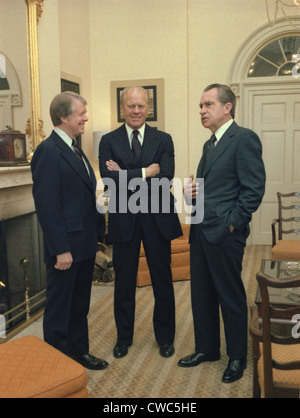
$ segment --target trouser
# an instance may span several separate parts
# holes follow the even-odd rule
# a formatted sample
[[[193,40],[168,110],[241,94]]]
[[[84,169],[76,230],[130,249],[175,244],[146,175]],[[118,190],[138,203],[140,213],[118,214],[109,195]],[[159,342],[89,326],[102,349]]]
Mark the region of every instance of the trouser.
[[[172,344],[174,340],[175,330],[175,303],[171,269],[170,265],[171,261],[171,246],[170,241],[164,239],[156,225],[151,214],[144,214],[138,213],[132,238],[130,242],[120,243],[114,243],[113,248],[113,263],[115,271],[115,283],[114,306],[115,319],[117,330],[117,344],[130,346],[133,340],[134,328],[136,284],[141,240],[144,247],[151,278],[155,301],[153,316],[153,323],[156,340],[160,345],[165,344]]]
[[[245,244],[245,237],[239,231],[229,232],[225,241],[219,244],[212,244],[207,241],[199,227],[196,231],[192,229],[190,243],[191,259],[191,291],[195,338],[195,352],[209,353],[216,352],[220,349],[220,326],[219,309],[221,309],[223,319],[228,356],[232,359],[239,359],[245,357],[247,353],[247,335],[248,331],[247,314],[247,304],[245,290],[241,278],[242,262]]]
[[[89,311],[91,288],[94,267],[95,255],[89,259],[77,263],[73,263],[70,269],[62,271],[56,269],[52,266],[47,266],[47,294],[43,325],[44,335],[44,340],[51,345],[66,354],[81,355],[89,353],[88,323],[87,316]]]

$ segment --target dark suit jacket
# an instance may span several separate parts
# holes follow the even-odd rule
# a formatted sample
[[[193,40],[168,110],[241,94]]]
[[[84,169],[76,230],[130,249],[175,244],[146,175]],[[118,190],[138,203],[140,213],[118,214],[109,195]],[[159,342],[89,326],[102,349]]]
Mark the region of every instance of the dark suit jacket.
[[[197,225],[191,225],[196,230],[200,227],[207,240],[212,243],[218,243],[223,241],[229,232],[229,225],[233,225],[236,229],[245,233],[246,238],[249,233],[249,223],[252,217],[252,213],[256,211],[262,200],[265,189],[265,173],[264,164],[262,158],[262,145],[257,135],[252,131],[248,129],[239,127],[234,121],[221,138],[214,150],[206,166],[203,174],[204,180],[204,218],[202,223]],[[203,156],[200,161],[197,173],[198,178],[202,177],[202,172]],[[203,155],[208,144],[208,140],[204,145]]]
[[[160,173],[155,178],[159,179],[165,178],[171,181],[174,175],[174,148],[172,139],[170,135],[146,125],[142,149],[140,162],[137,162],[130,147],[125,124],[119,128],[103,136],[100,142],[99,149],[99,157],[100,171],[102,179],[105,185],[107,179],[113,180],[115,185],[115,190],[111,190],[112,195],[109,205],[109,237],[112,242],[127,242],[131,239],[136,219],[136,215],[128,210],[121,214],[122,197],[127,194],[127,202],[133,196],[133,192],[128,189],[128,185],[131,180],[137,178],[142,180],[142,167],[146,167],[153,163],[158,163],[160,166]],[[159,187],[160,201],[156,214],[151,208],[151,201],[153,201],[151,179],[147,179],[148,209],[153,215],[155,222],[165,239],[172,240],[183,234],[181,228],[177,213],[175,211],[174,197],[170,190],[169,184],[165,187]],[[109,160],[116,161],[124,172],[107,170],[105,162]],[[161,198],[164,194],[164,198],[170,199],[169,213],[163,213]],[[127,175],[126,183],[120,180],[119,173]]]
[[[87,159],[90,175],[89,177],[82,163],[60,137],[53,131],[50,136],[37,147],[32,159],[31,166],[33,177],[33,194],[38,218],[43,231],[45,244],[45,263],[55,265],[56,255],[70,251],[74,262],[82,261],[93,256],[97,249],[97,225],[98,217],[95,198],[96,182],[94,172]]]

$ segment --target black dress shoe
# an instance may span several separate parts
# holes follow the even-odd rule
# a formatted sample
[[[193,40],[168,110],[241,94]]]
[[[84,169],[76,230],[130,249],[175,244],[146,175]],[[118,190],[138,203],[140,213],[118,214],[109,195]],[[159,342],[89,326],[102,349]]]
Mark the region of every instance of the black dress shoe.
[[[220,359],[220,352],[216,352],[216,353],[207,354],[201,353],[195,353],[180,360],[179,359],[178,365],[182,367],[193,367],[207,361],[212,361],[210,362],[216,361]]]
[[[174,345],[172,344],[165,344],[160,346],[160,355],[164,357],[171,357],[174,353],[175,352]]]
[[[84,354],[86,355],[78,356],[69,356],[72,358],[77,362],[79,363],[84,367],[93,370],[102,370],[106,368],[109,364],[104,360],[95,357],[90,354]]]
[[[113,354],[115,358],[121,358],[127,355],[128,353],[128,346],[122,345],[120,345],[116,344],[113,350]]]
[[[228,365],[223,375],[222,382],[225,383],[231,383],[236,381],[242,378],[244,373],[244,371],[246,368],[246,358],[242,358],[244,359],[229,360]]]

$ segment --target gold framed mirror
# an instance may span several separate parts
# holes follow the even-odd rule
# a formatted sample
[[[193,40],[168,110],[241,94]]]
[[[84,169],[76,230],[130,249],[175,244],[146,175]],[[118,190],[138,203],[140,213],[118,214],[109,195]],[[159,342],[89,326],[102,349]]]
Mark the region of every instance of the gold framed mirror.
[[[27,42],[28,56],[29,78],[29,88],[31,99],[31,114],[27,121],[26,132],[28,136],[31,150],[30,158],[35,149],[40,142],[44,140],[46,136],[43,130],[43,121],[40,112],[40,86],[39,69],[38,46],[38,37],[37,30],[38,24],[43,12],[44,0],[25,0],[26,5],[27,25]]]

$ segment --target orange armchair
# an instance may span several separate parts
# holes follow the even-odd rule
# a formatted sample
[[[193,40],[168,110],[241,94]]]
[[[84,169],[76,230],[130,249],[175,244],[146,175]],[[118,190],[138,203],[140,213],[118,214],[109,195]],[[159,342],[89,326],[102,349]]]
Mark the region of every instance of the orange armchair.
[[[184,280],[190,280],[190,256],[189,239],[189,235],[190,225],[186,224],[181,224],[183,235],[176,239],[171,241],[171,267],[172,271],[173,281]],[[140,287],[152,284],[151,283],[150,275],[143,246],[141,245],[140,255],[139,266],[137,277],[137,286]]]

